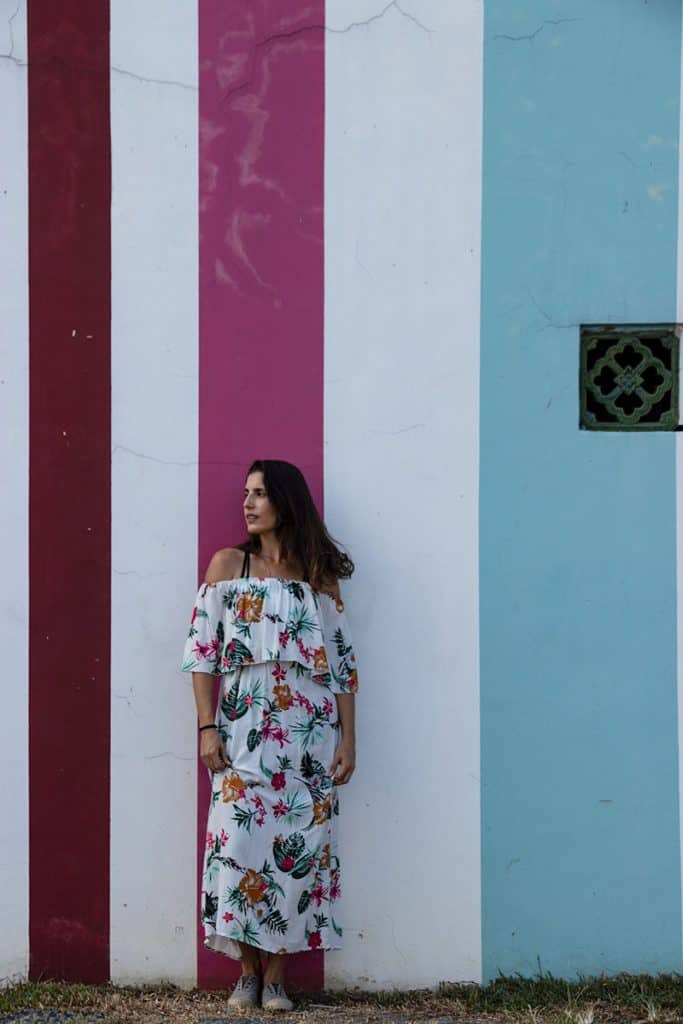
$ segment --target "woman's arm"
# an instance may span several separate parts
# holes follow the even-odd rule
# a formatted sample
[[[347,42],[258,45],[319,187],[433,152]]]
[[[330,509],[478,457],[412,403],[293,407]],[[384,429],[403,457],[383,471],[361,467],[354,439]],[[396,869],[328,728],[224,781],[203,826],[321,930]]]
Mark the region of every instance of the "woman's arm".
[[[193,672],[192,677],[199,727],[214,723],[215,715],[213,707],[213,692],[215,676],[209,673],[199,672]],[[200,760],[210,771],[220,771],[229,763],[225,751],[222,739],[216,727],[200,732]]]
[[[205,672],[192,672],[192,679],[199,727],[215,723],[214,692],[215,674]],[[200,732],[200,759],[211,771],[220,771],[229,763],[221,737],[217,729],[211,728]],[[210,561],[205,574],[204,583],[214,587],[218,581],[233,578],[241,552],[230,547],[215,552]]]
[[[214,723],[213,690],[215,676],[209,673],[199,672],[192,672],[193,687],[199,726],[200,727]]]
[[[345,784],[350,780],[355,768],[355,695],[351,693],[335,693],[341,732],[341,737],[334,756],[331,770],[336,784]],[[328,580],[324,589],[334,598],[338,608],[343,606],[338,580]]]
[[[341,738],[334,755],[331,770],[336,784],[342,785],[349,781],[355,768],[355,695],[351,693],[335,694],[341,728]]]

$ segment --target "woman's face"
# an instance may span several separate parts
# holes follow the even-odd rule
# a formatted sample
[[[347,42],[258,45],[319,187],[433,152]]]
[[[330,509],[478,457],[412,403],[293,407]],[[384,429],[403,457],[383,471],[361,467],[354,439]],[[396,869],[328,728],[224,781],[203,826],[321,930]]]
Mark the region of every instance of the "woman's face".
[[[275,529],[277,521],[277,514],[267,495],[264,484],[262,471],[257,471],[250,474],[247,478],[244,490],[244,496],[243,509],[248,532],[251,535],[259,534],[265,531]]]

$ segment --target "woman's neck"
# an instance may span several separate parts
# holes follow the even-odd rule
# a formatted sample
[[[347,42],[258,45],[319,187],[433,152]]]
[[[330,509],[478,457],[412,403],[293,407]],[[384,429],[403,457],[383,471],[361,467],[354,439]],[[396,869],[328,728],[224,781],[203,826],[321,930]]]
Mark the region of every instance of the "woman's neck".
[[[281,557],[279,544],[277,539],[274,534],[266,534],[259,537],[260,545],[260,550],[255,553],[265,561],[277,566],[283,561]]]

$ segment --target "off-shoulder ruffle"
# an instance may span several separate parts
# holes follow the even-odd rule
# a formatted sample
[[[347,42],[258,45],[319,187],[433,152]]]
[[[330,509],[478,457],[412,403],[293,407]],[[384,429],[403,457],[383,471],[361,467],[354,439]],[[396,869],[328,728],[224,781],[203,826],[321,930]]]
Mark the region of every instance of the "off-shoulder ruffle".
[[[281,578],[247,577],[201,585],[198,591],[183,654],[182,671],[221,674],[230,672],[242,665],[284,660],[297,662],[311,672],[312,679],[334,692],[357,692],[358,681],[355,657],[342,602],[339,609],[334,598],[312,588],[309,583]]]

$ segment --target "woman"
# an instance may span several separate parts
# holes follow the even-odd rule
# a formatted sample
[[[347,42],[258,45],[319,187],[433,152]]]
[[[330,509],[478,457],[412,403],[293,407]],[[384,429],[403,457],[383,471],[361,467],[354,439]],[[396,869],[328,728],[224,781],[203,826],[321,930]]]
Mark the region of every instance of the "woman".
[[[335,905],[341,889],[335,830],[338,803],[336,787],[348,783],[355,768],[354,695],[358,687],[357,669],[337,580],[352,576],[354,562],[335,545],[318,514],[304,477],[296,466],[281,460],[263,460],[252,463],[245,482],[243,507],[248,541],[214,553],[199,589],[184,652],[183,671],[192,671],[200,734],[200,756],[212,779],[202,886],[202,917],[208,949],[241,959],[242,974],[229,1000],[230,1006],[291,1009],[282,983],[286,953],[302,950],[339,948],[342,931]],[[221,677],[218,708],[214,711],[212,696],[215,674]],[[267,957],[262,974],[261,952]]]

